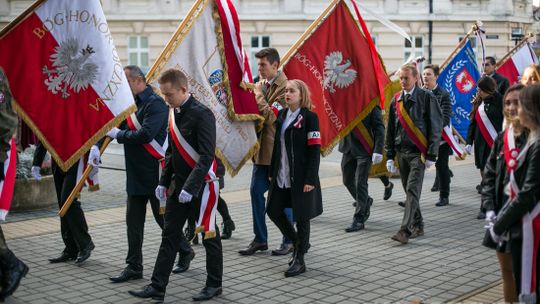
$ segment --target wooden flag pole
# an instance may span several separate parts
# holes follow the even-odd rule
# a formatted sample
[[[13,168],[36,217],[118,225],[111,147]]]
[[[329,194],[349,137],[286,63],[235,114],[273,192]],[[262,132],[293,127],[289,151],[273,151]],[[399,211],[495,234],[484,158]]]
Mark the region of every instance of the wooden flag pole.
[[[86,168],[80,179],[77,183],[73,189],[71,193],[64,203],[58,214],[62,217],[66,214],[71,205],[77,196],[80,192],[82,188],[92,169],[92,166],[88,165]],[[100,149],[100,155],[102,155],[105,150],[110,142],[113,139],[107,136],[104,141]]]
[[[496,67],[497,68],[503,65],[519,48],[531,38],[533,37],[533,33],[529,33],[513,48],[501,59],[497,62]]]
[[[11,22],[3,28],[0,32],[0,39],[10,32],[15,26],[26,18],[27,18],[30,13],[32,12],[44,2],[47,0],[37,0],[29,7],[22,13],[18,16]]]

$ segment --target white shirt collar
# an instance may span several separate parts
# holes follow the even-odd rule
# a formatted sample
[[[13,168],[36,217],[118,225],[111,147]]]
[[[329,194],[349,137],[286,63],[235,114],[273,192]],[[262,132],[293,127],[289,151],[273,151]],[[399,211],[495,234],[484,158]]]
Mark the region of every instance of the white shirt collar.
[[[408,92],[404,90],[404,95],[409,94],[412,96],[413,93],[416,87],[415,85],[411,90],[411,91]]]

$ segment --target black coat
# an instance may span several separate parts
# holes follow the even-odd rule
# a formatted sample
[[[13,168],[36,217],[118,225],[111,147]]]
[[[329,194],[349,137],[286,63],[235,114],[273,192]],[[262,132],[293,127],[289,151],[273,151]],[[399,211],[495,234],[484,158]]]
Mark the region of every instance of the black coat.
[[[451,118],[452,114],[452,106],[450,96],[447,90],[438,85],[435,88],[432,92],[437,99],[440,107],[441,109],[443,121],[443,128],[450,125]]]
[[[319,122],[316,114],[302,107],[297,117],[289,126],[286,130],[284,136],[286,148],[288,155],[291,183],[291,202],[294,216],[298,220],[309,220],[323,213],[322,197],[321,188],[318,174],[320,161],[320,142],[317,144],[308,144],[308,135],[316,134],[320,135]],[[276,128],[273,153],[270,168],[271,181],[268,198],[268,204],[273,204],[272,190],[277,186],[277,179],[281,158],[281,129],[286,117],[287,109],[281,110],[275,123]],[[316,186],[311,192],[302,192],[305,184]],[[303,121],[297,123],[302,117]]]
[[[509,87],[509,80],[505,77],[495,72],[490,76],[496,81],[497,85],[497,91],[502,95],[504,95],[508,89]]]
[[[484,170],[485,165],[491,151],[491,150],[484,138],[477,124],[475,113],[476,109],[471,116],[471,120],[469,125],[467,137],[467,144],[474,145],[475,166],[481,170]],[[482,101],[485,105],[485,111],[489,119],[497,132],[500,132],[502,128],[503,116],[503,110],[502,97],[497,91],[494,94],[487,97]]]
[[[537,205],[540,200],[540,140],[537,139],[529,148],[524,158],[518,160],[518,164],[514,172],[515,179],[519,189],[517,196],[513,202],[500,210],[493,228],[495,233],[499,235],[506,231],[511,231],[510,236],[512,238],[521,237],[521,235],[513,232],[521,231],[521,220],[525,214],[532,211]]]
[[[150,143],[154,138],[161,146],[164,142],[167,134],[167,126],[168,108],[163,99],[153,91],[151,87],[147,86],[145,90],[135,96],[137,108],[135,114],[142,127],[140,130],[130,130],[126,122],[123,122],[117,135],[117,142],[124,145],[125,162],[127,179],[126,180],[126,188],[128,195],[153,195],[159,180],[159,161],[155,158],[144,148],[143,144]]]
[[[374,145],[373,149],[373,153],[383,154],[384,136],[384,127],[381,110],[379,106],[375,106],[373,109],[361,122],[367,130],[371,137]],[[343,153],[348,153],[354,157],[359,156],[369,156],[373,154],[367,152],[362,144],[357,138],[353,131],[352,131],[339,142],[339,151]]]
[[[215,152],[216,140],[216,129],[215,118],[212,111],[191,96],[180,108],[174,109],[174,118],[179,131],[192,148],[199,154],[199,159],[194,168],[191,168],[187,162],[183,159],[173,141],[169,129],[169,144],[166,155],[165,162],[165,166],[159,184],[164,186],[169,187],[174,175],[175,189],[176,196],[182,189],[194,196],[198,198],[203,189],[204,179],[213,161]]]

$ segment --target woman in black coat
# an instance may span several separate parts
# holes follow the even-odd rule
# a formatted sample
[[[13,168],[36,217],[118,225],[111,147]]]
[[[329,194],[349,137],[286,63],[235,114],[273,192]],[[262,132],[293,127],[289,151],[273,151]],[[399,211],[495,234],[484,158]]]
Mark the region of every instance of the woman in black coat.
[[[512,259],[512,267],[516,284],[516,289],[519,293],[519,301],[526,303],[538,303],[540,299],[539,283],[540,279],[540,168],[540,85],[531,85],[520,92],[520,106],[518,110],[518,114],[521,124],[530,130],[526,146],[522,148],[517,160],[513,175],[515,187],[511,187],[510,181],[507,185],[504,194],[507,198],[510,192],[506,190],[515,189],[515,195],[501,208],[493,225],[489,229],[492,239],[497,243],[507,239]]]
[[[290,80],[287,84],[285,98],[288,108],[281,110],[275,123],[276,129],[273,153],[270,168],[270,184],[267,211],[269,217],[286,237],[294,242],[294,252],[285,275],[287,277],[298,275],[306,271],[304,256],[309,246],[310,220],[322,213],[322,200],[321,189],[318,175],[320,159],[320,149],[321,141],[318,118],[316,114],[311,111],[311,102],[308,89],[305,83],[299,80]],[[284,213],[284,208],[292,208],[296,223],[296,231]]]

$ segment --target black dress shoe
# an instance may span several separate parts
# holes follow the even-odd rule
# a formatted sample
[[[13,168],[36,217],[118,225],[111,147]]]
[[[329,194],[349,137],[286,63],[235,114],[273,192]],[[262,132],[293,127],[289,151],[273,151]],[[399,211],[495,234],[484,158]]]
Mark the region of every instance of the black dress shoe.
[[[164,299],[165,293],[161,291],[159,291],[150,285],[146,285],[143,290],[139,291],[130,290],[129,293],[130,294],[136,297],[141,298],[151,298],[155,300],[163,301]]]
[[[303,257],[299,256],[298,255],[290,267],[284,272],[285,277],[291,277],[299,275],[305,272],[306,268]]]
[[[188,270],[190,266],[190,263],[193,259],[195,255],[195,252],[192,250],[188,255],[181,257],[179,257],[179,260],[176,267],[173,269],[172,273],[176,274],[181,273],[182,273]]]
[[[222,228],[221,239],[230,239],[232,235],[232,233],[235,229],[235,225],[232,219],[230,220],[224,221],[222,224]]]
[[[75,253],[70,253],[63,251],[61,255],[58,257],[49,259],[49,262],[52,263],[60,263],[64,262],[71,261],[75,260],[77,258],[77,254]]]
[[[355,219],[351,225],[347,228],[344,230],[347,232],[352,232],[359,231],[364,229],[364,223],[360,221]]]
[[[292,252],[293,252],[294,248],[293,244],[289,244],[283,243],[279,247],[271,251],[271,255],[276,256],[281,256],[286,255]]]
[[[476,218],[479,219],[485,219],[486,217],[486,215],[484,211],[480,210]]]
[[[28,272],[29,268],[21,261],[15,257],[15,261],[10,265],[8,270],[4,274],[2,290],[0,293],[0,298],[3,299],[13,294],[17,289],[22,278],[25,277]]]
[[[391,181],[387,187],[385,187],[383,199],[386,200],[387,200],[392,196],[392,192],[394,185]]]
[[[449,199],[447,198],[440,198],[438,202],[435,205],[439,207],[449,205]]]
[[[202,301],[209,300],[218,295],[222,294],[222,287],[214,287],[206,286],[197,294],[191,298],[195,301]]]
[[[401,201],[397,203],[399,204],[398,205],[402,207],[405,207],[405,202]]]
[[[267,243],[260,243],[253,241],[247,248],[239,251],[239,254],[247,256],[249,255],[253,255],[256,251],[264,251],[268,249]]]
[[[143,277],[142,272],[143,271],[138,271],[134,270],[128,266],[123,270],[119,276],[109,278],[113,283],[117,283],[126,282],[130,280],[140,279]]]
[[[79,253],[76,260],[75,259],[75,264],[81,265],[84,262],[90,257],[92,250],[94,250],[95,247],[92,241],[90,241],[90,243],[85,247],[87,248],[82,249]]]

